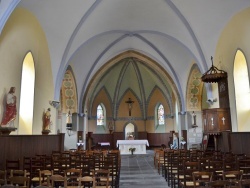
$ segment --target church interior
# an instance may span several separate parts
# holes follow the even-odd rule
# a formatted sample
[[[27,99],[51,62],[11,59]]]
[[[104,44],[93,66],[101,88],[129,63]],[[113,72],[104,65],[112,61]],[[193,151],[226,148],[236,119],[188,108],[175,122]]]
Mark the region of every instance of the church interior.
[[[177,145],[179,149],[219,150],[225,152],[244,153],[250,157],[250,150],[246,147],[250,142],[250,87],[249,83],[250,51],[250,1],[246,0],[207,1],[149,0],[52,0],[0,0],[0,55],[1,59],[0,106],[0,147],[4,152],[0,152],[0,169],[4,168],[6,159],[21,158],[25,155],[32,155],[40,153],[50,153],[54,150],[89,150],[106,148],[118,149],[117,141],[146,140],[147,149],[159,148],[163,146],[169,148],[174,144],[173,135],[177,135]],[[15,109],[8,107],[8,94],[15,98]],[[11,110],[14,116],[6,117]],[[5,118],[11,119],[7,124]]]

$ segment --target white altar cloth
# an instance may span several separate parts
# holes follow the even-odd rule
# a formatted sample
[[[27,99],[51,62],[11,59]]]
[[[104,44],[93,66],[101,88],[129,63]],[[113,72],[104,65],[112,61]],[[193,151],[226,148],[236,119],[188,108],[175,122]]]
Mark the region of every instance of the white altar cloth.
[[[104,146],[110,146],[110,142],[98,142],[99,145]]]
[[[149,144],[148,140],[117,140],[117,143],[116,144],[118,148],[119,146],[120,154],[131,154],[131,151],[129,151],[129,148],[135,148],[134,154],[146,154],[146,146],[149,146]]]

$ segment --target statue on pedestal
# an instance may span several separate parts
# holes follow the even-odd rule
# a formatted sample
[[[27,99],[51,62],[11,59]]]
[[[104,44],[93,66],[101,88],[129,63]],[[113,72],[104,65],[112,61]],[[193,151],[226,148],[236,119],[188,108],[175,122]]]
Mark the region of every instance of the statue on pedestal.
[[[49,134],[50,130],[50,126],[52,123],[50,119],[51,115],[50,112],[50,108],[48,108],[46,112],[43,112],[43,127],[42,134]]]
[[[69,111],[67,115],[66,116],[66,127],[68,130],[72,130],[72,115],[70,111]]]
[[[5,109],[5,114],[4,112],[3,118],[1,124],[2,127],[14,127],[14,121],[16,118],[16,112],[17,114],[16,105],[16,96],[14,95],[15,91],[15,87],[11,87],[8,94],[7,95]]]
[[[176,134],[177,133],[173,133],[173,142],[170,146],[171,149],[178,149],[178,138]]]
[[[11,87],[6,97],[5,111],[3,117],[0,128],[2,130],[0,130],[2,134],[10,134],[11,131],[15,131],[17,129],[14,126],[14,121],[16,118],[17,111],[16,106],[16,100],[15,91],[15,87]]]
[[[194,112],[194,110],[192,114],[193,120],[192,128],[194,128],[198,127],[196,124],[196,114]]]

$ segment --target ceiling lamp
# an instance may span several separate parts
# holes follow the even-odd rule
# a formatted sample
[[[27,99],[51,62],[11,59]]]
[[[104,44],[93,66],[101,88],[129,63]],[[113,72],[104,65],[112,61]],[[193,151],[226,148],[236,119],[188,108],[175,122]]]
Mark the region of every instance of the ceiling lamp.
[[[227,78],[227,72],[223,71],[224,70],[219,70],[218,68],[213,65],[213,57],[211,56],[212,65],[210,69],[208,71],[203,74],[201,78],[203,82],[209,83],[213,83],[218,82],[222,79],[225,78]]]

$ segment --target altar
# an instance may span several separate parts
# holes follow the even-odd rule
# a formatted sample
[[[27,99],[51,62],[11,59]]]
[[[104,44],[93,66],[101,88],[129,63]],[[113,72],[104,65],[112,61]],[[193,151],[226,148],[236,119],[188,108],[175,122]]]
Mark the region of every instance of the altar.
[[[149,146],[149,144],[148,140],[117,140],[116,146],[119,147],[120,153],[121,154],[131,154],[130,148],[135,148],[134,154],[146,154],[146,146]]]

